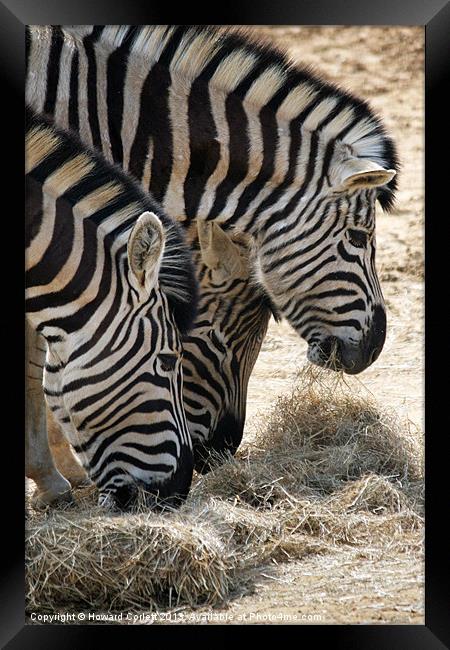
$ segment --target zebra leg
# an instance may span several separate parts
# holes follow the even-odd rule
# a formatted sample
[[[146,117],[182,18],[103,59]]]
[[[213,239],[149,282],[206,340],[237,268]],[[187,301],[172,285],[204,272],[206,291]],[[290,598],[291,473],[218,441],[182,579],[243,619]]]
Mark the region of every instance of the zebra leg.
[[[26,437],[25,442],[26,466],[25,470],[26,476],[36,483],[37,489],[32,498],[33,507],[42,507],[56,501],[72,501],[70,483],[61,474],[56,467],[49,448],[46,424],[46,413],[45,402],[42,385],[42,369],[45,357],[44,341],[27,322],[26,327],[26,357],[25,361],[26,383]]]
[[[70,481],[72,487],[78,487],[91,484],[86,472],[74,452],[72,447],[64,435],[60,427],[54,418],[50,410],[47,408],[47,423],[48,439],[52,455],[55,462],[56,466],[63,476]]]

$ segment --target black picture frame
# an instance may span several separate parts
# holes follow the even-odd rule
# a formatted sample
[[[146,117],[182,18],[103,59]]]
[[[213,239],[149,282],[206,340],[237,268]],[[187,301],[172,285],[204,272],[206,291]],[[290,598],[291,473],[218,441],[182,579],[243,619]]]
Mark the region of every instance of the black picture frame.
[[[162,3],[110,0],[92,2],[61,0],[1,0],[0,5],[0,66],[3,94],[1,105],[8,110],[3,120],[3,208],[7,198],[14,209],[3,215],[3,260],[8,251],[22,250],[21,197],[23,161],[24,53],[24,28],[26,24],[152,24],[176,22],[227,24],[372,25],[421,25],[425,27],[426,49],[425,89],[426,131],[425,148],[426,176],[426,290],[425,309],[426,317],[425,406],[426,442],[426,548],[425,625],[329,626],[304,626],[295,628],[301,642],[350,649],[434,649],[450,647],[450,611],[449,548],[445,526],[448,509],[448,490],[445,485],[447,457],[442,448],[450,423],[445,413],[447,386],[439,370],[447,367],[445,356],[449,348],[445,313],[448,279],[445,263],[449,257],[449,247],[443,230],[449,209],[438,205],[448,185],[446,165],[440,162],[448,121],[448,100],[444,99],[450,54],[450,3],[446,0],[286,0],[261,0],[257,3],[241,0],[232,7],[223,2],[213,15],[203,7],[174,5],[172,10]],[[24,455],[21,417],[24,409],[23,366],[16,351],[24,349],[22,258],[18,252],[4,262],[2,287],[5,310],[1,321],[4,345],[3,378],[4,415],[11,415],[11,423],[4,425],[2,467],[2,575],[0,594],[0,644],[11,649],[85,648],[107,642],[106,637],[113,633],[118,645],[123,636],[128,640],[138,632],[154,643],[157,630],[165,643],[201,641],[203,633],[216,631],[218,626],[165,626],[150,630],[145,626],[69,626],[25,625],[24,602],[24,572],[23,475],[20,460]],[[264,631],[268,643],[279,639],[279,626],[269,626]],[[220,634],[225,642],[238,632],[237,626],[221,626]],[[12,144],[5,145],[6,134],[12,136]]]

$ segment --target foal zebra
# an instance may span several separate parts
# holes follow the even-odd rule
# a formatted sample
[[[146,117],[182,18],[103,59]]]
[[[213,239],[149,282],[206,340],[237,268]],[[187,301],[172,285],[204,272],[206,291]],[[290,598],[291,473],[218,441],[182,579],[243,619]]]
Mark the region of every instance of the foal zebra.
[[[179,503],[188,493],[193,469],[192,448],[182,400],[182,347],[179,333],[186,334],[195,317],[196,285],[189,249],[180,230],[142,190],[120,170],[86,149],[78,140],[27,109],[26,122],[26,236],[26,311],[28,322],[47,342],[43,381],[46,401],[89,475],[99,489],[99,501],[126,507],[136,494],[138,485],[173,504]],[[49,502],[69,487],[56,470],[49,456],[46,434],[39,423],[28,423],[27,475],[36,480],[43,500]],[[39,419],[39,407],[34,400],[27,409]],[[30,376],[31,392],[35,391],[37,375]]]
[[[47,112],[59,125],[79,131],[81,138],[136,177],[161,203],[167,213],[188,225],[192,220],[216,222],[224,228],[247,232],[255,250],[255,273],[280,315],[284,316],[308,343],[308,359],[320,365],[327,364],[334,352],[335,366],[349,373],[359,373],[378,357],[385,340],[386,322],[384,303],[375,268],[375,203],[377,199],[386,210],[392,206],[396,184],[397,158],[395,148],[380,120],[364,102],[302,68],[289,64],[285,56],[273,48],[252,42],[247,36],[210,27],[109,26],[30,27],[27,39],[27,99],[37,110]],[[210,345],[203,332],[198,332],[205,349]],[[202,377],[189,379],[201,387]]]

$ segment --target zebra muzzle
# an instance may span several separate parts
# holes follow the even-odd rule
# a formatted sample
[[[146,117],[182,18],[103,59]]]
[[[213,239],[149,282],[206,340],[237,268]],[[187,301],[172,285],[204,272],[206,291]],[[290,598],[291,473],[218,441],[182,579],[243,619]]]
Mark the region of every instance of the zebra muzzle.
[[[348,345],[342,340],[336,337],[330,336],[320,342],[310,355],[308,353],[309,360],[318,365],[334,371],[343,371],[347,374],[357,374],[363,371],[377,359],[383,346],[373,346],[365,344],[360,346]]]

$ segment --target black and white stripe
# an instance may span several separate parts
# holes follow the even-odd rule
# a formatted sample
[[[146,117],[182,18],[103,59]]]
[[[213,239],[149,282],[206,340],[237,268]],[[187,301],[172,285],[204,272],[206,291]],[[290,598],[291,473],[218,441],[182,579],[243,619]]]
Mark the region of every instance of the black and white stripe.
[[[191,332],[183,338],[183,365],[184,383],[183,396],[189,428],[193,443],[195,467],[197,471],[204,472],[210,469],[210,454],[214,452],[215,463],[223,452],[235,453],[241,441],[245,422],[247,389],[250,376],[261,348],[271,315],[277,316],[266,295],[251,276],[252,252],[249,238],[238,233],[226,233],[215,223],[196,222],[190,226],[187,239],[191,242],[199,286],[199,301],[197,319]]]
[[[137,484],[175,503],[187,495],[192,475],[192,448],[182,400],[182,347],[179,332],[186,334],[195,316],[196,284],[189,249],[180,230],[142,190],[119,169],[86,149],[78,140],[27,109],[26,158],[26,219],[27,223],[26,282],[26,311],[28,320],[45,338],[47,345],[43,382],[47,403],[98,489],[102,501],[112,496],[121,505],[127,505]]]
[[[318,364],[328,363],[334,350],[335,365],[350,373],[360,372],[376,359],[382,349],[386,331],[385,307],[375,268],[375,204],[377,199],[385,210],[392,206],[398,166],[396,151],[381,122],[366,103],[305,69],[290,64],[285,56],[273,48],[252,41],[248,35],[211,27],[113,26],[30,27],[28,31],[27,100],[38,110],[46,110],[60,125],[77,129],[85,142],[101,149],[105,157],[119,163],[159,200],[168,214],[188,225],[192,220],[218,222],[223,228],[246,232],[253,241],[256,277],[277,309],[309,344],[308,357]],[[201,386],[204,378],[191,378]]]

